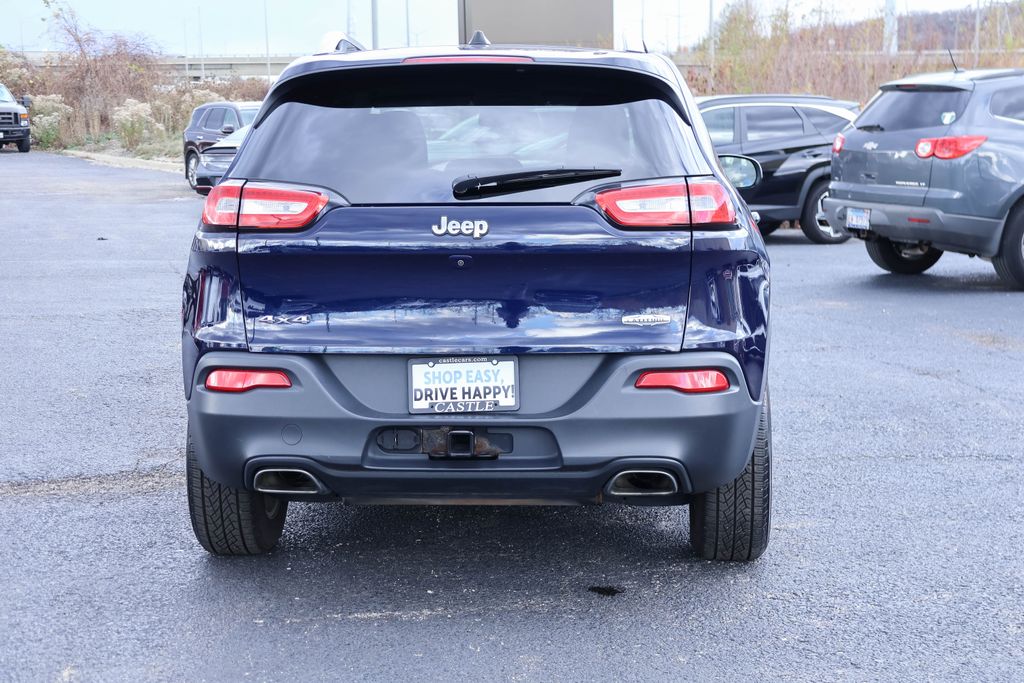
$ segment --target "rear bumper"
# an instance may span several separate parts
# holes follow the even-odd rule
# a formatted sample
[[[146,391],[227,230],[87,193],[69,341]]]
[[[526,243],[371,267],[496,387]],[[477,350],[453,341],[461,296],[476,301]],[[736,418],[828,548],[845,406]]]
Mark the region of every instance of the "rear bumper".
[[[830,197],[824,200],[823,204],[828,222],[834,228],[841,228],[862,239],[869,239],[875,234],[892,240],[915,243],[926,242],[939,249],[991,257],[997,254],[1002,233],[1003,220],[947,213],[927,206],[909,206],[850,200]],[[870,209],[870,231],[849,230],[845,226],[847,209],[852,207]]]
[[[655,469],[672,473],[680,487],[677,495],[646,498],[642,501],[670,505],[685,502],[688,494],[710,490],[734,479],[746,467],[753,445],[760,406],[750,398],[740,366],[732,355],[716,352],[605,355],[593,358],[586,377],[558,371],[558,363],[546,358],[543,373],[532,372],[521,355],[520,412],[455,416],[415,415],[385,406],[404,406],[407,384],[396,368],[404,367],[404,358],[364,356],[348,360],[365,370],[338,372],[326,356],[214,351],[201,357],[188,407],[190,429],[200,464],[209,477],[235,488],[252,488],[255,473],[263,467],[303,468],[315,475],[334,496],[356,501],[410,501],[599,502],[611,499],[604,491],[613,475],[625,469]],[[421,452],[385,452],[377,436],[387,429],[436,429],[446,427],[500,435],[512,447],[494,458],[432,458]],[[729,377],[731,389],[717,394],[685,395],[667,389],[639,390],[633,386],[641,371],[660,368],[718,368]],[[209,392],[203,385],[210,370],[226,367],[283,369],[293,379],[291,389],[259,389],[237,394]],[[372,378],[381,385],[369,391],[352,383],[352,377]],[[545,398],[559,395],[555,404]]]

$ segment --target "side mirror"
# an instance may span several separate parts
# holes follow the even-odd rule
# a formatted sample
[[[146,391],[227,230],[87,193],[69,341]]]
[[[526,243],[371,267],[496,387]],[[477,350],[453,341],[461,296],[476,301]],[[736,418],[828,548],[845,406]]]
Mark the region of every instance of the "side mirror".
[[[763,172],[759,162],[749,157],[738,155],[725,154],[718,157],[725,175],[735,188],[740,190],[752,188],[759,184],[763,177]]]
[[[24,95],[18,100],[21,105],[27,109],[30,109],[32,105],[32,98],[28,95]]]
[[[221,130],[222,133],[226,134],[230,134],[234,132],[235,130],[234,126],[230,125],[225,125]]]

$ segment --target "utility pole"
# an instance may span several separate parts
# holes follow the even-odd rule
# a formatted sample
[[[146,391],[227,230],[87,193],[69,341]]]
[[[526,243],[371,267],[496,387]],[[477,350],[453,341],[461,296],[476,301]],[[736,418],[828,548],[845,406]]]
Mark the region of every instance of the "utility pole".
[[[884,15],[883,44],[883,52],[888,55],[896,55],[898,52],[898,21],[896,11],[896,4],[895,0],[886,0]]]
[[[371,17],[372,39],[372,49],[379,49],[379,37],[378,14],[378,0],[371,0]]]
[[[198,21],[199,52],[201,72],[201,81],[205,81],[205,57],[203,48],[202,31],[201,6],[197,7]]]
[[[407,47],[411,46],[410,31],[410,4],[409,0],[405,0],[405,22],[406,44]]]
[[[975,22],[974,31],[973,48],[975,59],[975,66],[978,66],[980,58],[980,35],[981,13],[981,0],[976,0],[975,7]]]
[[[183,19],[184,54],[184,60],[185,78],[187,83],[190,83],[188,55],[188,40],[187,19]]]
[[[647,50],[645,30],[646,30],[646,0],[641,0],[641,19],[640,23],[641,43],[645,52]]]
[[[271,69],[270,62],[269,39],[269,28],[268,17],[267,0],[264,0],[264,12],[265,34],[265,46],[266,62],[267,78],[268,88],[271,83]]]
[[[708,44],[709,56],[709,94],[713,93],[715,89],[716,51],[715,9],[714,0],[709,0]]]
[[[352,33],[352,28],[353,24],[352,19],[352,15],[351,0],[346,0],[346,34],[351,37]]]

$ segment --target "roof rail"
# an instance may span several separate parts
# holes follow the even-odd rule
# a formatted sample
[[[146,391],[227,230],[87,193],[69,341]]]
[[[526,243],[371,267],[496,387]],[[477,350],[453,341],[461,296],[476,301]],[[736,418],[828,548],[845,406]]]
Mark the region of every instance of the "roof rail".
[[[364,51],[367,49],[363,45],[353,38],[342,31],[330,31],[324,34],[321,40],[319,48],[316,54],[348,53]]]

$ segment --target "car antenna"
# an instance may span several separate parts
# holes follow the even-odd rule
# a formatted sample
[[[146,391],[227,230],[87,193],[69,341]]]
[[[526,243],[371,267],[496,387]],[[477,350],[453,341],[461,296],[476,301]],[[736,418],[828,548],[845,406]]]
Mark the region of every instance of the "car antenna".
[[[491,43],[482,30],[476,30],[473,34],[468,44],[469,46],[476,47],[486,47],[492,44]]]
[[[947,52],[953,65],[954,73],[958,73],[962,71],[958,66],[953,56],[951,49],[947,48]]]

